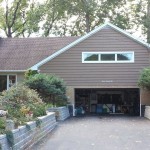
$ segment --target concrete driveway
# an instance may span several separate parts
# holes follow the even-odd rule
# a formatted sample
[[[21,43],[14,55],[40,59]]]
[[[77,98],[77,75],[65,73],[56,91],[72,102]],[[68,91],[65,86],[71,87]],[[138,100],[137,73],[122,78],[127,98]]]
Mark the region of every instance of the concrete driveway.
[[[150,121],[144,118],[136,117],[113,116],[102,116],[104,117],[96,116],[91,116],[87,117],[82,117],[76,118],[76,117],[69,119],[64,122],[58,124],[57,128],[50,134],[40,142],[31,149],[34,150],[150,150]]]

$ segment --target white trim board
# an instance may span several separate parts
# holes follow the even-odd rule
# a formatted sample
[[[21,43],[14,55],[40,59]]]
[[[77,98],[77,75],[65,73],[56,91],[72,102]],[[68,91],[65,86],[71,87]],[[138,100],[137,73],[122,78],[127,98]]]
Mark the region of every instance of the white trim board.
[[[108,26],[121,33],[132,39],[137,42],[141,44],[149,49],[150,48],[149,44],[143,41],[136,38],[127,32],[112,24],[107,22],[108,23],[105,23],[102,25],[96,28],[90,32],[78,39],[68,45],[61,49],[56,52],[48,57],[39,62],[30,68],[28,69],[37,70],[38,70],[39,67],[44,64],[56,57],[62,53],[66,51],[79,43],[86,39],[94,34],[107,26]]]

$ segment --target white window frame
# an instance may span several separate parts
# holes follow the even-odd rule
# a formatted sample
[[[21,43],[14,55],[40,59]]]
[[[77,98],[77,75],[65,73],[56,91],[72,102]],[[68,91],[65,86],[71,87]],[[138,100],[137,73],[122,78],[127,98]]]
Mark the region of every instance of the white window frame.
[[[0,76],[6,76],[7,78],[7,89],[6,89],[7,91],[10,87],[9,86],[9,76],[15,76],[16,78],[16,85],[17,83],[17,74],[0,74]]]
[[[116,51],[114,52],[82,52],[82,63],[134,63],[134,51]],[[126,54],[127,53],[132,53],[132,59],[130,60],[126,60],[128,61],[124,60],[126,61],[121,60],[123,61],[118,61],[117,58],[117,54]],[[85,61],[84,58],[84,54],[99,54],[98,59],[98,61]],[[101,61],[101,54],[115,54],[115,60],[113,61]]]

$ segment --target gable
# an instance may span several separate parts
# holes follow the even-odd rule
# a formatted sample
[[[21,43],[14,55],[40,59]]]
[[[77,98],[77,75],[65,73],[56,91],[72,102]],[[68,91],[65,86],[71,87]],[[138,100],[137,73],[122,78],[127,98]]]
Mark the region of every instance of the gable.
[[[111,28],[105,28],[99,31],[88,38],[67,50],[51,60],[44,64],[39,67],[41,73],[54,74],[64,79],[64,80],[68,86],[102,86],[107,84],[103,81],[110,81],[109,85],[114,86],[118,86],[120,87],[124,85],[132,87],[137,88],[137,82],[140,72],[144,67],[149,66],[149,63],[147,47],[144,46],[131,39],[110,27]],[[135,62],[133,63],[82,63],[82,52],[100,52],[100,51],[104,52],[125,51],[135,51]]]
[[[61,49],[55,53],[51,55],[45,59],[31,67],[31,69],[35,70],[39,68],[37,67],[39,67],[44,64],[56,57],[69,49],[75,46],[94,35],[98,33],[96,32],[102,31],[100,30],[104,30],[104,31],[111,28],[112,29],[125,36],[139,44],[145,46],[143,47],[149,48],[149,45],[143,41],[142,41],[138,39],[137,39],[128,33],[121,29],[109,23],[106,23],[101,26],[92,31],[84,36],[83,36],[70,44],[65,47]],[[107,38],[109,38],[108,36]]]
[[[110,27],[106,27],[108,28],[104,28],[88,38],[83,41],[77,45],[76,46],[82,45],[84,47],[85,44],[85,48],[88,43],[88,47],[94,47],[98,48],[97,50],[100,48],[98,47],[103,47],[103,49],[102,50],[106,48],[106,49],[112,47],[113,49],[114,52],[116,48],[117,52],[119,50],[121,51],[125,49],[126,51],[128,46],[130,50],[133,46],[134,49],[135,47],[138,48],[146,49],[147,50],[148,48],[138,42],[137,42],[134,40],[121,33],[114,29]]]

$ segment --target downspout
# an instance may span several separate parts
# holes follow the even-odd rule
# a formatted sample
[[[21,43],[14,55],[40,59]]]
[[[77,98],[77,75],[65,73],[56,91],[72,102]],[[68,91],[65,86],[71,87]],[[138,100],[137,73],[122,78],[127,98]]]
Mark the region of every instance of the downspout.
[[[141,89],[139,89],[140,99],[140,117],[142,117],[142,111],[141,113],[142,109],[141,98]]]

